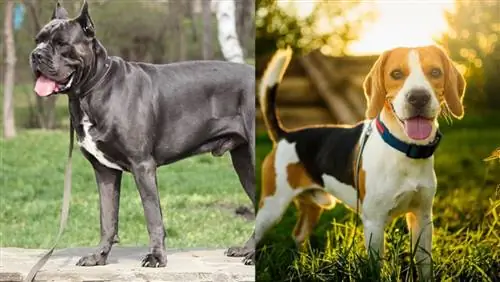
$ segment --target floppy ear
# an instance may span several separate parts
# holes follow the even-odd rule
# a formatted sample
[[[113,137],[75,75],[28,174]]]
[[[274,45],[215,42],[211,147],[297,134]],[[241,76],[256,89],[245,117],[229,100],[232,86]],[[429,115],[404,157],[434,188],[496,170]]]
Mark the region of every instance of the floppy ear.
[[[443,62],[444,68],[444,77],[445,79],[443,95],[447,106],[453,116],[458,119],[460,119],[464,116],[463,100],[465,92],[466,82],[463,76],[454,65],[452,61],[449,57],[444,50],[436,46],[434,46],[439,52]]]
[[[65,8],[63,8],[59,2],[58,0],[55,8],[54,9],[51,17],[52,21],[54,19],[67,19],[68,17],[68,13]]]
[[[94,23],[90,17],[88,10],[88,4],[86,0],[85,0],[81,10],[80,14],[75,20],[79,23],[87,37],[94,37],[95,35]]]
[[[386,51],[381,54],[372,67],[370,71],[366,77],[363,84],[364,91],[367,101],[367,109],[365,114],[367,119],[372,119],[376,117],[380,112],[383,108],[386,94],[384,83],[384,66],[390,51]]]

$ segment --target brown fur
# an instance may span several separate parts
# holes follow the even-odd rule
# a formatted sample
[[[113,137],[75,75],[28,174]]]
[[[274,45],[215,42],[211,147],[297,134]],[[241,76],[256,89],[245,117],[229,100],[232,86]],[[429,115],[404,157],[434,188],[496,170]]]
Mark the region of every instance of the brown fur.
[[[276,190],[276,185],[275,162],[275,157],[276,151],[274,147],[273,149],[265,158],[263,162],[261,167],[262,175],[261,195],[260,197],[259,208],[261,208],[263,204],[264,199],[268,196],[274,195]]]
[[[416,48],[420,56],[420,63],[434,90],[437,99],[442,102],[444,101],[448,108],[455,118],[461,119],[464,113],[462,103],[464,95],[466,83],[464,78],[458,71],[451,60],[442,48],[435,46],[425,46]],[[400,68],[406,76],[410,72],[407,59],[410,48],[396,48],[391,50],[384,52],[377,60],[366,77],[363,85],[367,103],[366,118],[373,119],[383,109],[393,112],[387,101],[391,101],[402,87],[406,79],[397,80],[391,79],[390,74],[394,69]],[[442,77],[437,79],[431,78],[429,74],[429,70],[434,67],[439,67],[443,73]]]
[[[287,180],[289,184],[293,189],[298,188],[303,188],[315,186],[318,186],[310,177],[306,171],[302,163],[296,163],[294,164],[289,164],[287,167]]]

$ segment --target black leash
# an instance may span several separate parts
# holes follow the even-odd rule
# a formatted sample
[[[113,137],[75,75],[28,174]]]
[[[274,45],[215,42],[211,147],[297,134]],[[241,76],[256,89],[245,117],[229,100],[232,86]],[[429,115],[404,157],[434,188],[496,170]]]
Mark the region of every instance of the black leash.
[[[68,157],[66,166],[65,170],[64,185],[64,189],[63,202],[61,212],[60,223],[59,230],[53,245],[49,251],[41,257],[37,263],[32,267],[24,282],[32,282],[39,271],[46,263],[52,254],[58,243],[66,226],[69,213],[69,209],[71,196],[71,175],[72,155],[74,139],[74,132],[73,123],[70,118],[70,129],[69,127],[70,139]]]
[[[354,178],[354,183],[356,190],[356,213],[355,226],[353,239],[350,248],[349,246],[349,251],[354,245],[357,227],[358,227],[359,219],[358,217],[362,215],[359,214],[359,204],[360,200],[359,189],[359,174],[361,167],[361,161],[362,155],[364,151],[365,146],[368,139],[371,134],[372,131],[371,120],[363,136],[360,149],[359,149],[356,160],[355,167],[356,168]]]

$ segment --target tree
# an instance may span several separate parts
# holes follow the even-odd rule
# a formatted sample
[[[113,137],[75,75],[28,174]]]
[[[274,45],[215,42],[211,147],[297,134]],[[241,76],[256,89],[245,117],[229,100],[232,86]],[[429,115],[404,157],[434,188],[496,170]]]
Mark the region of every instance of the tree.
[[[256,51],[256,55],[268,53],[278,48],[289,46],[297,53],[307,52],[316,49],[322,48],[330,55],[344,55],[349,43],[357,39],[362,27],[373,18],[374,13],[369,9],[362,9],[368,5],[373,5],[358,0],[346,1],[317,0],[310,14],[304,17],[299,17],[296,11],[300,9],[301,2],[290,1],[286,10],[278,5],[276,0],[257,0],[256,19],[256,43],[259,47]]]
[[[4,114],[3,118],[4,120],[4,138],[12,138],[16,136],[14,116],[14,109],[13,96],[15,77],[16,54],[13,27],[13,18],[14,0],[8,0],[5,2],[4,33],[5,49],[6,57],[5,61],[4,88],[4,104],[3,108]]]
[[[440,43],[448,50],[450,57],[464,68],[467,68],[465,74],[467,78],[467,92],[474,94],[472,95],[465,95],[467,105],[473,105],[497,109],[500,105],[500,95],[497,94],[500,87],[500,47],[497,46],[500,39],[500,1],[473,0],[455,1],[455,8],[453,12],[448,12],[446,15],[449,27],[449,31],[442,36]]]
[[[212,40],[213,36],[212,25],[212,15],[210,1],[202,1],[203,27],[203,33],[202,52],[202,56],[204,60],[211,60],[213,57],[213,44]]]
[[[240,44],[237,33],[236,28],[235,9],[235,5],[234,0],[218,0],[215,2],[216,8],[216,16],[218,24],[218,37],[222,52],[226,60],[239,63],[244,63],[243,51]]]

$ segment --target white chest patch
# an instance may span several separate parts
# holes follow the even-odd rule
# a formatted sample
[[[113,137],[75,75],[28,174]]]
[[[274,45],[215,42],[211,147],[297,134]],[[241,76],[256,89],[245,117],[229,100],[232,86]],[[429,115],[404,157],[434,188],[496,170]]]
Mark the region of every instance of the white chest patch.
[[[116,164],[106,159],[103,152],[98,149],[96,143],[92,139],[91,134],[90,136],[89,129],[91,128],[92,124],[88,118],[85,114],[81,122],[83,126],[84,131],[85,135],[84,139],[78,142],[79,146],[84,148],[88,152],[96,158],[101,164],[113,169],[120,170],[124,170]]]

